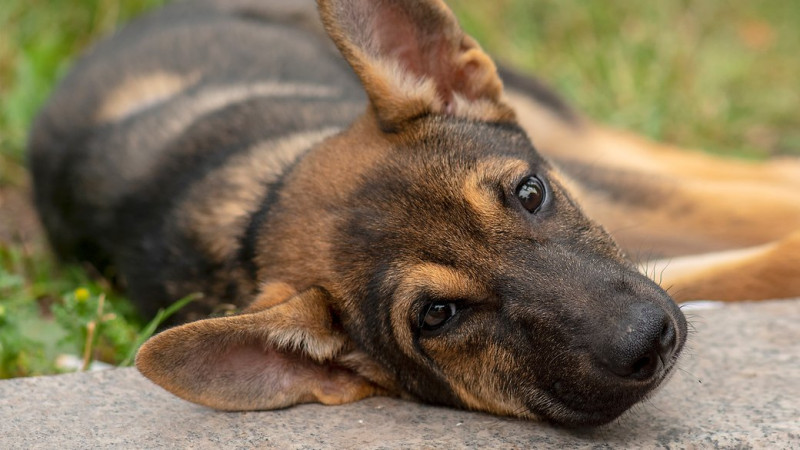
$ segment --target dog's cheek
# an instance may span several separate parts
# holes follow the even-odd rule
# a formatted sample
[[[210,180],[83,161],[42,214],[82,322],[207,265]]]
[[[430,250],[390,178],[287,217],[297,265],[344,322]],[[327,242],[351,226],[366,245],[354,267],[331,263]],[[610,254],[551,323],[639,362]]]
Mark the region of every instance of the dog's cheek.
[[[473,327],[473,329],[434,339],[425,340],[421,345],[426,355],[432,359],[449,383],[453,391],[467,408],[496,414],[529,417],[522,398],[519,394],[520,386],[515,386],[510,375],[519,371],[512,352],[490,339],[491,333],[483,327]],[[475,318],[474,323],[480,323],[482,318]],[[483,318],[483,323],[489,323],[490,318]]]

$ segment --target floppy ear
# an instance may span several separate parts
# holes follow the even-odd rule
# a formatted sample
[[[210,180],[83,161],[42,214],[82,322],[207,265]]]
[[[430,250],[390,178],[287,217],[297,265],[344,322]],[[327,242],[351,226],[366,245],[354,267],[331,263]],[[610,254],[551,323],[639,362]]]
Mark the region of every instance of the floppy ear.
[[[382,127],[387,130],[395,130],[408,120],[430,113],[440,113],[491,121],[511,121],[514,117],[513,111],[501,101],[502,84],[492,60],[480,48],[476,41],[462,31],[452,13],[441,0],[318,0],[319,9],[327,32],[360,78]]]
[[[181,398],[210,407],[225,410],[256,410],[282,408],[298,403],[317,402],[328,404],[341,404],[381,393],[380,389],[352,371],[335,363],[335,359],[350,345],[347,335],[334,329],[327,292],[320,288],[312,288],[278,304],[256,312],[198,321],[167,330],[153,337],[144,344],[137,354],[136,366],[147,378]]]

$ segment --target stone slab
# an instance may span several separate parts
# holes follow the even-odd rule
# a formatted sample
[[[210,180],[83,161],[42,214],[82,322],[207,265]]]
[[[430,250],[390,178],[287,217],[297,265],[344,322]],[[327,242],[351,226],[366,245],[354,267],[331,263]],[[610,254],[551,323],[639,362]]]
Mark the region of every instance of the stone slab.
[[[694,330],[677,374],[656,395],[611,424],[594,429],[569,430],[543,424],[417,404],[386,398],[374,398],[344,406],[303,405],[278,411],[235,413],[218,412],[177,399],[141,377],[135,369],[118,369],[101,372],[0,381],[0,449],[149,448],[541,448],[800,448],[800,300],[734,304],[720,308],[687,312]]]

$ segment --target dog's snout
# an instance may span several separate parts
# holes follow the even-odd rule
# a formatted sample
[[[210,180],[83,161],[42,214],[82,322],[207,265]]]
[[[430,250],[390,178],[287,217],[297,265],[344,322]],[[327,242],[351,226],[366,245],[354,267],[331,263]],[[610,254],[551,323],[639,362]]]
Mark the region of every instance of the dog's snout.
[[[675,348],[677,339],[675,327],[669,315],[661,308],[655,305],[647,304],[635,304],[630,307],[614,327],[610,327],[610,334],[605,337],[605,348],[600,350],[600,360],[607,370],[618,376],[638,380],[648,380],[660,372],[666,362],[671,358]]]

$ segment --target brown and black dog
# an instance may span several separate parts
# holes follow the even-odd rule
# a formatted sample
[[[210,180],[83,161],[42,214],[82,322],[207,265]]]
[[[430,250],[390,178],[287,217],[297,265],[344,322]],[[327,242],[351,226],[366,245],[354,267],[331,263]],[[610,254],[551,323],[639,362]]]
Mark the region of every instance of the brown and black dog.
[[[137,366],[145,376],[184,399],[224,410],[274,409],[304,402],[345,403],[373,395],[389,395],[506,415],[583,425],[607,423],[652,392],[671,372],[687,337],[686,320],[668,294],[640,271],[624,252],[647,251],[672,263],[647,262],[679,298],[756,299],[800,294],[800,170],[796,163],[752,165],[683,152],[593,125],[533,80],[500,71],[439,0],[319,0],[320,24],[311,1],[200,0],[176,3],[132,23],[80,60],[37,119],[29,142],[37,205],[57,253],[112,268],[145,315],[195,291],[206,296],[181,314],[181,321],[200,319],[156,334],[138,353]],[[225,304],[244,309],[236,315],[222,315]],[[599,223],[612,231],[623,252]]]

